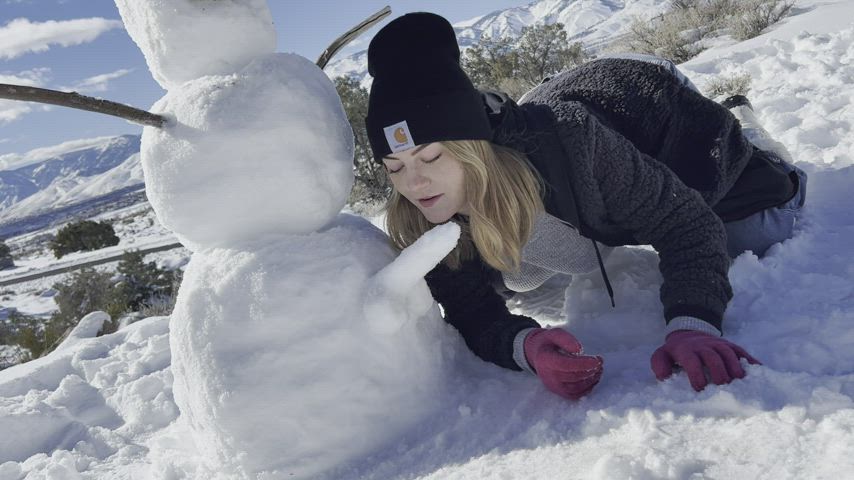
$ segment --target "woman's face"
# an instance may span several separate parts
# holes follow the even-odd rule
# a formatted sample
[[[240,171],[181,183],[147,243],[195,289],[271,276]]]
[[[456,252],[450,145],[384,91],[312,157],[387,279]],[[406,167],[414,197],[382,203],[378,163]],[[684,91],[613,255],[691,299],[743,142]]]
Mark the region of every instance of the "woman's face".
[[[419,209],[428,221],[435,224],[444,223],[456,214],[468,215],[464,186],[464,173],[460,162],[438,143],[431,143],[421,145],[384,157],[383,161],[386,167],[393,185],[397,191]]]

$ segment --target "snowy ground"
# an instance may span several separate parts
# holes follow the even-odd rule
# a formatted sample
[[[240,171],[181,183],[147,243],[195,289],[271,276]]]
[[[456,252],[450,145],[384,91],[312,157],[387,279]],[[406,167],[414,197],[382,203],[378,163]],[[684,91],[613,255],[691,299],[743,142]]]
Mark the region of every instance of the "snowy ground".
[[[736,294],[724,321],[727,335],[765,363],[749,367],[746,379],[695,393],[682,375],[657,383],[648,366],[650,354],[662,341],[656,255],[644,248],[617,249],[606,262],[618,305],[612,310],[598,275],[575,278],[566,290],[565,317],[553,308],[533,308],[545,323],[564,325],[583,340],[585,351],[605,356],[605,375],[591,396],[570,403],[547,392],[534,377],[503,370],[477,360],[455,338],[456,367],[435,414],[374,454],[343,466],[328,477],[339,479],[577,479],[684,479],[688,478],[827,479],[851,478],[854,464],[854,218],[849,194],[854,182],[854,22],[854,1],[801,2],[797,15],[767,35],[741,44],[718,47],[681,66],[701,88],[714,75],[748,71],[753,76],[751,99],[766,127],[786,144],[810,178],[806,211],[795,238],[776,246],[761,260],[747,253],[736,260],[729,274]],[[106,337],[79,340],[45,358],[0,372],[0,480],[41,479],[195,479],[205,474],[172,397],[168,318],[150,318]],[[334,408],[347,409],[347,398]]]

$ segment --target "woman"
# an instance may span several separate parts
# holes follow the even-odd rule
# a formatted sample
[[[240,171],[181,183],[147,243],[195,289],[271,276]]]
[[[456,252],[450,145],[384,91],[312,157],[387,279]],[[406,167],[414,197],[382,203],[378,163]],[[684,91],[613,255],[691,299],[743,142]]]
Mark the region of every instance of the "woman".
[[[460,52],[452,26],[440,16],[414,12],[390,22],[372,39],[368,54],[369,71],[373,78],[366,124],[375,160],[385,164],[394,188],[388,209],[388,229],[395,247],[405,248],[433,225],[455,220],[465,231],[457,248],[426,277],[434,297],[443,307],[447,321],[457,328],[474,354],[505,368],[534,372],[551,391],[573,400],[589,393],[602,376],[602,357],[585,355],[578,340],[562,329],[543,329],[531,318],[510,314],[499,291],[534,289],[553,274],[586,272],[599,267],[614,302],[598,243],[608,246],[650,244],[659,252],[662,277],[661,296],[667,328],[664,344],[652,355],[651,366],[658,379],[669,377],[677,364],[685,370],[692,386],[699,391],[707,385],[706,368],[713,383],[721,385],[746,374],[738,359],[759,363],[742,348],[721,337],[722,315],[732,294],[727,274],[731,256],[749,248],[758,254],[791,234],[791,222],[777,213],[798,209],[803,203],[804,176],[772,153],[755,148],[743,135],[739,123],[727,109],[699,94],[665,66],[635,59],[613,58],[594,61],[552,78],[525,95],[519,106],[501,94],[477,92],[459,65]],[[776,229],[767,227],[768,219],[777,220]],[[741,227],[728,232],[723,223]]]

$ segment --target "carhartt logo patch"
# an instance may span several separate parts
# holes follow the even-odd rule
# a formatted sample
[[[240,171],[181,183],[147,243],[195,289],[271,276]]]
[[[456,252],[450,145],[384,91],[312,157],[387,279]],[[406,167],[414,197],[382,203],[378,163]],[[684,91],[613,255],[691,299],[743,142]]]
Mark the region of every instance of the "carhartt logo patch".
[[[395,153],[414,147],[414,143],[406,121],[401,121],[399,123],[385,127],[384,132],[391,151]]]

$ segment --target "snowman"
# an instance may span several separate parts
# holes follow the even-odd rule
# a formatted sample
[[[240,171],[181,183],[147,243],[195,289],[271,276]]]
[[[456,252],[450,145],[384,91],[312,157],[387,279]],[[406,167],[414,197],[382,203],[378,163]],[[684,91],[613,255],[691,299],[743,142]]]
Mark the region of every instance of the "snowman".
[[[315,478],[384,447],[433,413],[447,376],[449,333],[422,277],[455,246],[460,230],[453,224],[437,227],[397,257],[382,232],[360,217],[340,213],[352,185],[353,135],[333,83],[314,63],[296,54],[275,53],[275,32],[265,0],[115,0],[127,30],[143,52],[152,75],[168,93],[150,109],[169,120],[164,128],[145,127],[141,153],[148,198],[158,217],[193,252],[169,323],[175,400],[207,468],[231,478]]]

